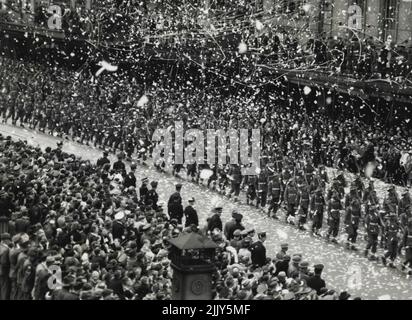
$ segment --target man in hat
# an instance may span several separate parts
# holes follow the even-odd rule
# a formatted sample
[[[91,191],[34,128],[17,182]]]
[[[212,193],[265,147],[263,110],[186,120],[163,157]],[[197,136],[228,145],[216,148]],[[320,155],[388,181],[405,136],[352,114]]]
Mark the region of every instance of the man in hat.
[[[136,175],[135,175],[137,167],[136,164],[132,163],[130,167],[130,172],[125,175],[123,184],[125,188],[133,187],[136,188],[137,186],[137,182]]]
[[[123,155],[119,153],[117,156],[117,160],[118,159],[113,165],[113,170],[118,173],[122,173],[126,172],[126,167],[123,161],[122,162],[123,156]]]
[[[157,210],[157,203],[159,199],[159,197],[157,193],[157,189],[158,183],[157,181],[152,181],[151,184],[151,188],[148,192],[146,198],[146,204],[152,206],[153,210]]]
[[[233,239],[233,234],[235,230],[241,230],[239,231],[245,230],[245,227],[241,224],[243,217],[241,214],[239,214],[235,209],[232,213],[232,219],[225,224],[224,230],[224,234],[227,240],[229,240],[229,241]]]
[[[140,202],[143,204],[147,203],[146,202],[146,198],[149,190],[147,186],[148,182],[149,184],[149,179],[145,177],[141,180],[142,184],[140,188],[139,187],[139,192]]]
[[[182,184],[177,184],[176,186],[176,190],[170,197],[168,203],[168,212],[170,219],[176,219],[180,225],[182,223],[182,219],[183,217],[184,211],[182,203],[182,199],[181,194]]]
[[[189,205],[184,209],[185,223],[185,227],[188,227],[192,225],[198,226],[199,224],[197,211],[194,208],[195,200],[192,196],[188,201]]]
[[[301,263],[302,259],[301,255],[296,254],[292,256],[292,259],[290,265],[289,264],[288,275],[291,276],[294,272],[298,273],[299,269],[299,264]]]
[[[282,243],[281,245],[281,249],[279,253],[276,255],[282,258],[281,259],[285,258],[283,257],[287,255],[288,248],[288,244],[286,243]]]
[[[96,163],[98,167],[102,167],[107,164],[111,165],[110,164],[110,160],[108,158],[109,154],[108,151],[105,150],[103,153],[103,157],[99,158]]]
[[[219,229],[221,232],[223,228],[221,217],[223,209],[224,208],[220,205],[216,205],[214,209],[212,211],[213,215],[209,218],[207,228],[208,231],[211,232],[215,229]]]
[[[267,262],[266,255],[266,249],[264,245],[264,243],[266,240],[266,232],[262,232],[258,234],[258,240],[254,243],[252,244],[250,249],[251,253],[252,264],[256,266],[260,267],[264,266]]]
[[[314,275],[310,277],[309,278],[307,281],[307,286],[311,288],[316,291],[319,296],[321,289],[326,287],[326,283],[325,282],[321,277],[324,267],[322,264],[319,264],[314,266]]]
[[[307,261],[303,261],[299,263],[299,279],[303,281],[304,281],[305,285],[306,284],[310,277],[309,274],[309,264]]]
[[[6,233],[2,233],[0,240],[0,300],[9,300],[10,296],[10,281],[9,277],[10,267],[9,253],[10,253],[9,245],[11,241],[10,234]]]

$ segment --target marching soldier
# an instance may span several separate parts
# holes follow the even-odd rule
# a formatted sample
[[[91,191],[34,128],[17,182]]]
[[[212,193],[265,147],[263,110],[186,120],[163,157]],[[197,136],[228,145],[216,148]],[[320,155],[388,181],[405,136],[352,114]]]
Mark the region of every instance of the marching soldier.
[[[385,236],[387,240],[387,250],[382,259],[383,264],[386,265],[388,257],[390,260],[389,267],[394,268],[394,262],[397,256],[398,250],[399,241],[401,229],[398,221],[396,213],[392,212],[389,215],[389,219],[386,223],[385,228]]]
[[[412,222],[411,220],[408,224],[406,231],[404,235],[405,253],[405,260],[402,264],[402,269],[405,270],[407,266],[410,269],[412,265]],[[409,276],[412,272],[412,271],[408,271]]]
[[[285,191],[284,199],[285,203],[287,206],[287,211],[286,222],[292,224],[294,224],[294,218],[296,214],[296,210],[299,203],[299,197],[298,190],[296,186],[294,179],[290,179],[286,186]]]
[[[324,211],[326,203],[323,193],[321,188],[319,188],[312,197],[311,200],[311,213],[313,221],[312,226],[312,234],[318,236],[319,236],[319,232],[322,227],[324,214]]]
[[[388,192],[387,196],[384,201],[383,206],[383,208],[386,214],[388,214],[391,212],[398,212],[399,198],[395,188],[395,186],[391,186],[388,190]]]
[[[266,168],[265,167],[259,175],[258,180],[258,191],[257,195],[258,195],[257,199],[257,203],[256,207],[260,207],[259,206],[263,209],[265,208],[267,200],[268,190],[268,173]]]
[[[298,217],[299,215],[298,228],[301,230],[305,230],[304,225],[307,221],[308,214],[309,210],[310,198],[309,189],[307,185],[304,184],[300,186],[299,195],[299,202]]]
[[[354,198],[356,199],[353,199],[350,205],[346,210],[346,215],[345,220],[346,228],[348,235],[347,241],[346,245],[347,249],[356,250],[355,244],[357,239],[358,233],[359,224],[361,216],[361,204],[359,200],[359,199]]]
[[[328,218],[329,228],[327,236],[327,240],[329,240],[331,235],[333,237],[332,242],[337,243],[336,237],[338,236],[340,222],[340,218],[341,212],[343,208],[338,192],[334,192],[328,206]]]
[[[275,173],[269,185],[269,190],[271,198],[270,205],[268,212],[268,216],[273,218],[278,220],[277,213],[280,207],[282,201],[283,187],[278,173]],[[273,215],[271,215],[272,210],[273,211]]]
[[[315,168],[313,167],[312,160],[309,158],[308,158],[304,167],[305,177],[308,184],[310,185],[312,181],[315,172]]]
[[[252,203],[257,197],[257,185],[258,181],[256,176],[247,176],[246,179],[245,183],[247,184],[247,192],[246,190],[247,204],[248,204]]]
[[[367,246],[364,252],[364,256],[368,258],[369,252],[370,249],[372,253],[372,254],[370,258],[372,260],[376,260],[376,256],[378,241],[379,232],[381,227],[381,221],[380,217],[376,211],[377,210],[371,210],[365,220],[367,235],[368,233],[368,241]]]

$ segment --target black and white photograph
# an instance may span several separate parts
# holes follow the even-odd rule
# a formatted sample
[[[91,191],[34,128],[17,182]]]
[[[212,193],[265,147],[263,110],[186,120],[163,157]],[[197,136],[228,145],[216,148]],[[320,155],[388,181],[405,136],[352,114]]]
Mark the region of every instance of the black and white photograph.
[[[412,0],[0,0],[0,301],[102,300],[135,301],[135,307],[154,301],[146,311],[165,319],[248,317],[261,306],[270,310],[284,301],[299,300],[412,300]]]

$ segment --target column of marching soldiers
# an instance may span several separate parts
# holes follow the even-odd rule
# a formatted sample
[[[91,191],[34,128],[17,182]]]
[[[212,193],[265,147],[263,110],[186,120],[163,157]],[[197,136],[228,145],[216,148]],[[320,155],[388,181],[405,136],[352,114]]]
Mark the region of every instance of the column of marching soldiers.
[[[366,244],[363,255],[371,260],[380,260],[385,265],[395,267],[394,262],[405,248],[405,258],[400,265],[402,269],[409,273],[412,265],[412,203],[410,193],[405,189],[400,197],[394,185],[389,186],[383,201],[380,201],[372,179],[364,183],[362,177],[358,176],[350,183],[342,171],[338,170],[335,177],[330,181],[325,166],[320,165],[316,170],[310,158],[297,163],[292,160],[274,156],[273,162],[268,162],[257,176],[242,176],[240,166],[232,165],[228,168],[216,168],[215,173],[206,183],[209,187],[238,201],[241,190],[246,190],[246,203],[258,207],[271,218],[278,219],[281,212],[285,212],[285,222],[304,231],[309,224],[311,234],[316,237],[322,237],[333,243],[338,243],[338,238],[347,236],[345,245],[348,250],[358,251],[358,240],[360,228],[364,227]],[[199,176],[202,169],[200,165],[197,169],[187,168],[188,176],[192,176],[195,181],[201,181]],[[327,226],[325,232],[320,233],[326,219]],[[384,249],[384,253],[378,256],[378,248]],[[197,176],[191,172],[197,171]],[[348,186],[350,191],[345,193]]]

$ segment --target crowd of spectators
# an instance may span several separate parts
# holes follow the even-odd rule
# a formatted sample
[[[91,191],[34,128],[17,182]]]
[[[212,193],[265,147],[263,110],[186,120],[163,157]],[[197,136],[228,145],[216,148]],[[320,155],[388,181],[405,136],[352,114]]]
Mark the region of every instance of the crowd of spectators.
[[[49,147],[44,150],[29,145],[24,141],[14,141],[9,137],[0,136],[0,175],[2,188],[0,194],[1,239],[0,246],[0,300],[27,300],[162,300],[171,298],[172,270],[169,255],[169,240],[187,232],[204,233],[219,245],[216,250],[213,298],[219,300],[247,300],[254,299],[277,300],[347,300],[351,296],[346,292],[339,293],[328,289],[322,277],[323,265],[312,266],[299,254],[289,256],[287,244],[282,244],[279,252],[273,259],[266,256],[263,246],[267,234],[244,229],[241,213],[234,211],[232,215],[234,220],[227,222],[223,229],[220,217],[223,208],[217,203],[205,227],[186,215],[185,224],[174,217],[177,213],[176,208],[182,206],[181,185],[176,185],[176,192],[171,195],[168,205],[168,214],[158,200],[156,180],[149,183],[148,179],[143,179],[139,190],[134,172],[138,167],[132,164],[129,173],[121,156],[113,165],[105,156],[95,164],[63,151],[60,142],[55,149]],[[184,214],[196,200],[190,198]]]

